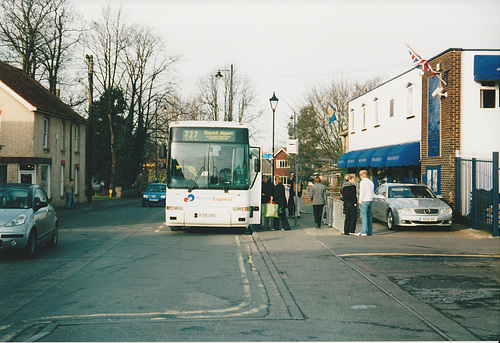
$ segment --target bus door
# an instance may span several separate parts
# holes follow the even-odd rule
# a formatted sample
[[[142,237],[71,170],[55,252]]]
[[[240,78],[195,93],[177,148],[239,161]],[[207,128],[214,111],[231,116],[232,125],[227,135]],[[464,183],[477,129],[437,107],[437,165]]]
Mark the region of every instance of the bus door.
[[[261,147],[250,147],[250,177],[249,200],[249,209],[250,213],[249,220],[249,224],[260,224],[261,212],[261,199],[262,177],[261,167],[262,163],[261,154]]]

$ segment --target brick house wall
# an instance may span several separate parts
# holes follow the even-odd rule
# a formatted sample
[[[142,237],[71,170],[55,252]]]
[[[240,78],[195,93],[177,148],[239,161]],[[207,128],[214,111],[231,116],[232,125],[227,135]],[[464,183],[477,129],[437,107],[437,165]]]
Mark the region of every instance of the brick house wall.
[[[433,157],[429,157],[429,146],[428,142],[429,134],[428,130],[429,110],[429,97],[433,98],[429,89],[429,81],[432,75],[429,71],[425,72],[422,79],[422,112],[421,167],[422,178],[423,182],[427,180],[427,170],[436,167],[440,168],[440,186],[442,198],[454,208],[455,202],[455,157],[456,151],[460,149],[461,115],[461,90],[462,70],[461,51],[452,49],[433,59],[429,63],[434,70],[438,70],[437,66],[440,65],[441,75],[442,79],[447,82],[447,86],[441,83],[443,89],[442,93],[447,93],[448,97],[441,97],[440,108],[440,152],[439,156]]]

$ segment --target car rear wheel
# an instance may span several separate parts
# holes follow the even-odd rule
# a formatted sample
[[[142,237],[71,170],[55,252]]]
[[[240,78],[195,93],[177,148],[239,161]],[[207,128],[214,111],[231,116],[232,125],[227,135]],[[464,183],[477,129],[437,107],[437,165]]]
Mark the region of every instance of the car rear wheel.
[[[387,216],[387,226],[389,230],[394,230],[398,227],[395,224],[394,216],[392,210],[389,210]]]
[[[37,248],[37,237],[36,230],[33,229],[30,234],[24,251],[24,254],[26,258],[33,258],[35,255]]]
[[[58,223],[56,223],[54,229],[51,239],[47,241],[47,246],[50,247],[56,247],[58,243]]]

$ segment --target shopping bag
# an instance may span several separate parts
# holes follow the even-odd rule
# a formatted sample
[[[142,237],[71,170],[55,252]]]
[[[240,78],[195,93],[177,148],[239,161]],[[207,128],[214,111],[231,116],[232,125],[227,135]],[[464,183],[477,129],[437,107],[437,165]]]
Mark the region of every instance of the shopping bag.
[[[268,204],[264,204],[264,216],[267,217],[278,218],[278,204],[274,203],[266,203]]]

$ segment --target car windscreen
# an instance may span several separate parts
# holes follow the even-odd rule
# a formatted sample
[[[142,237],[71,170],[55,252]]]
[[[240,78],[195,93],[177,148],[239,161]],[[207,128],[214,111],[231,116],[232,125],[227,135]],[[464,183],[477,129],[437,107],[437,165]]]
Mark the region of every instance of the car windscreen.
[[[427,187],[423,186],[394,186],[389,188],[389,198],[435,198],[435,196]]]
[[[13,188],[5,187],[0,189],[0,208],[5,209],[12,209],[19,208],[21,209],[28,208],[28,198],[29,190],[21,188]]]
[[[166,191],[166,185],[148,185],[146,192],[152,192],[161,193],[165,193]]]

